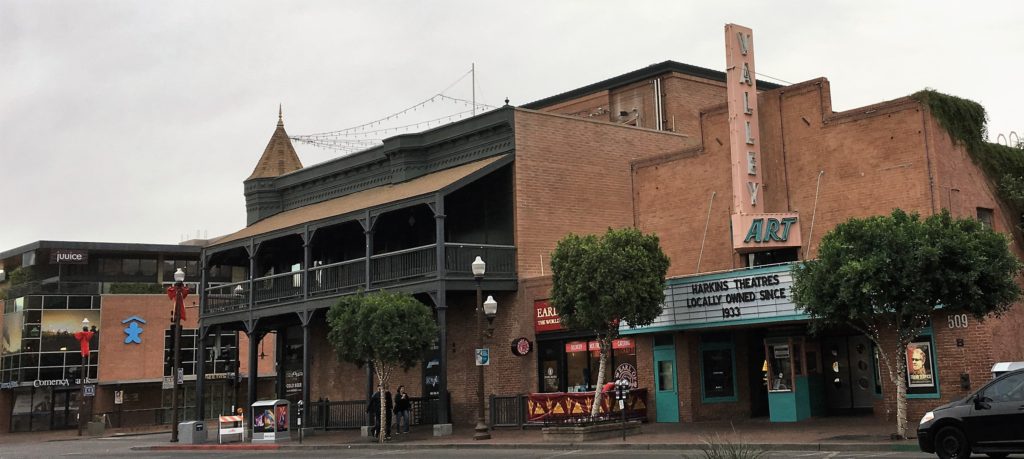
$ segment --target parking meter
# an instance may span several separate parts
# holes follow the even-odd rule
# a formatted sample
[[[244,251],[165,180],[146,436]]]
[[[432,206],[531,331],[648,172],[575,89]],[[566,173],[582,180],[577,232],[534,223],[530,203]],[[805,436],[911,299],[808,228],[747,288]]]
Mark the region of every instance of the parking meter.
[[[625,441],[626,435],[625,427],[626,417],[625,402],[628,396],[631,385],[627,379],[623,378],[615,382],[615,396],[618,401],[623,425],[623,441]]]
[[[303,431],[302,424],[304,413],[304,401],[300,399],[297,403],[297,424],[299,431],[299,439],[301,444],[303,440]]]

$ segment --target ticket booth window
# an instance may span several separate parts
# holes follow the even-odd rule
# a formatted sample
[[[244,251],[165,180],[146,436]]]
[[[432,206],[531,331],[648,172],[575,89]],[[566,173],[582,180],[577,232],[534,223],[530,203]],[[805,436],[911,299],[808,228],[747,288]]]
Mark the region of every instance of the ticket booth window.
[[[804,375],[806,372],[804,367],[805,359],[803,352],[803,337],[789,337],[785,338],[776,338],[765,340],[768,367],[769,385],[769,392],[787,392],[793,390],[795,377]]]

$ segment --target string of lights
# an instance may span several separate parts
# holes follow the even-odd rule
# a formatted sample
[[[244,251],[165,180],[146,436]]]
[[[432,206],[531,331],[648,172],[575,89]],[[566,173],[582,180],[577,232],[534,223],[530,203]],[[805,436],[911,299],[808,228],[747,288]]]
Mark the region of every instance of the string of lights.
[[[336,150],[358,151],[381,144],[383,139],[379,137],[375,137],[356,139],[325,136],[306,135],[308,136],[291,136],[292,140],[319,147]],[[391,127],[358,133],[356,135],[386,134],[390,133],[409,132],[449,122],[455,121],[473,113],[473,109],[460,112],[420,122],[399,126]]]

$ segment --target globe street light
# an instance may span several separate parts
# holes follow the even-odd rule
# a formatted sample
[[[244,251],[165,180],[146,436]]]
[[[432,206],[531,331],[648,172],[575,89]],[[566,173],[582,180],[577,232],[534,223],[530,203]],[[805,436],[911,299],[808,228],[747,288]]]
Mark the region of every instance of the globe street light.
[[[181,268],[177,268],[174,277],[175,282],[173,286],[169,287],[167,291],[168,296],[175,301],[175,305],[172,315],[173,348],[172,352],[173,364],[171,369],[172,389],[172,395],[171,399],[172,407],[172,433],[170,442],[178,442],[178,373],[180,365],[180,348],[181,322],[185,317],[184,305],[183,300],[189,293],[188,287],[183,284],[185,278],[185,274]]]
[[[486,301],[482,301],[482,292],[481,283],[485,272],[486,264],[478,255],[471,265],[476,287],[477,300],[478,352],[483,349],[483,342],[485,334],[489,337],[493,332],[493,320],[496,315],[497,303],[490,294]],[[474,440],[481,440],[490,439],[489,429],[484,418],[484,373],[483,364],[488,362],[476,362],[478,371],[478,382],[477,391],[478,405],[477,422],[474,435]],[[483,328],[483,317],[487,317],[487,329]]]

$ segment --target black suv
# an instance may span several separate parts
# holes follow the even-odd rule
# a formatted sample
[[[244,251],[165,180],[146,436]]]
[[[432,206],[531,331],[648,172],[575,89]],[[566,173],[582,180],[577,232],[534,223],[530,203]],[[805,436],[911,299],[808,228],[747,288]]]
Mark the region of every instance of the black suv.
[[[942,459],[954,458],[963,459],[970,457],[971,452],[984,453],[990,457],[1002,458],[1014,453],[1024,453],[1024,370],[1018,370],[1001,375],[975,393],[963,399],[938,407],[924,415],[918,428],[918,438],[920,449],[925,452],[935,453]]]

